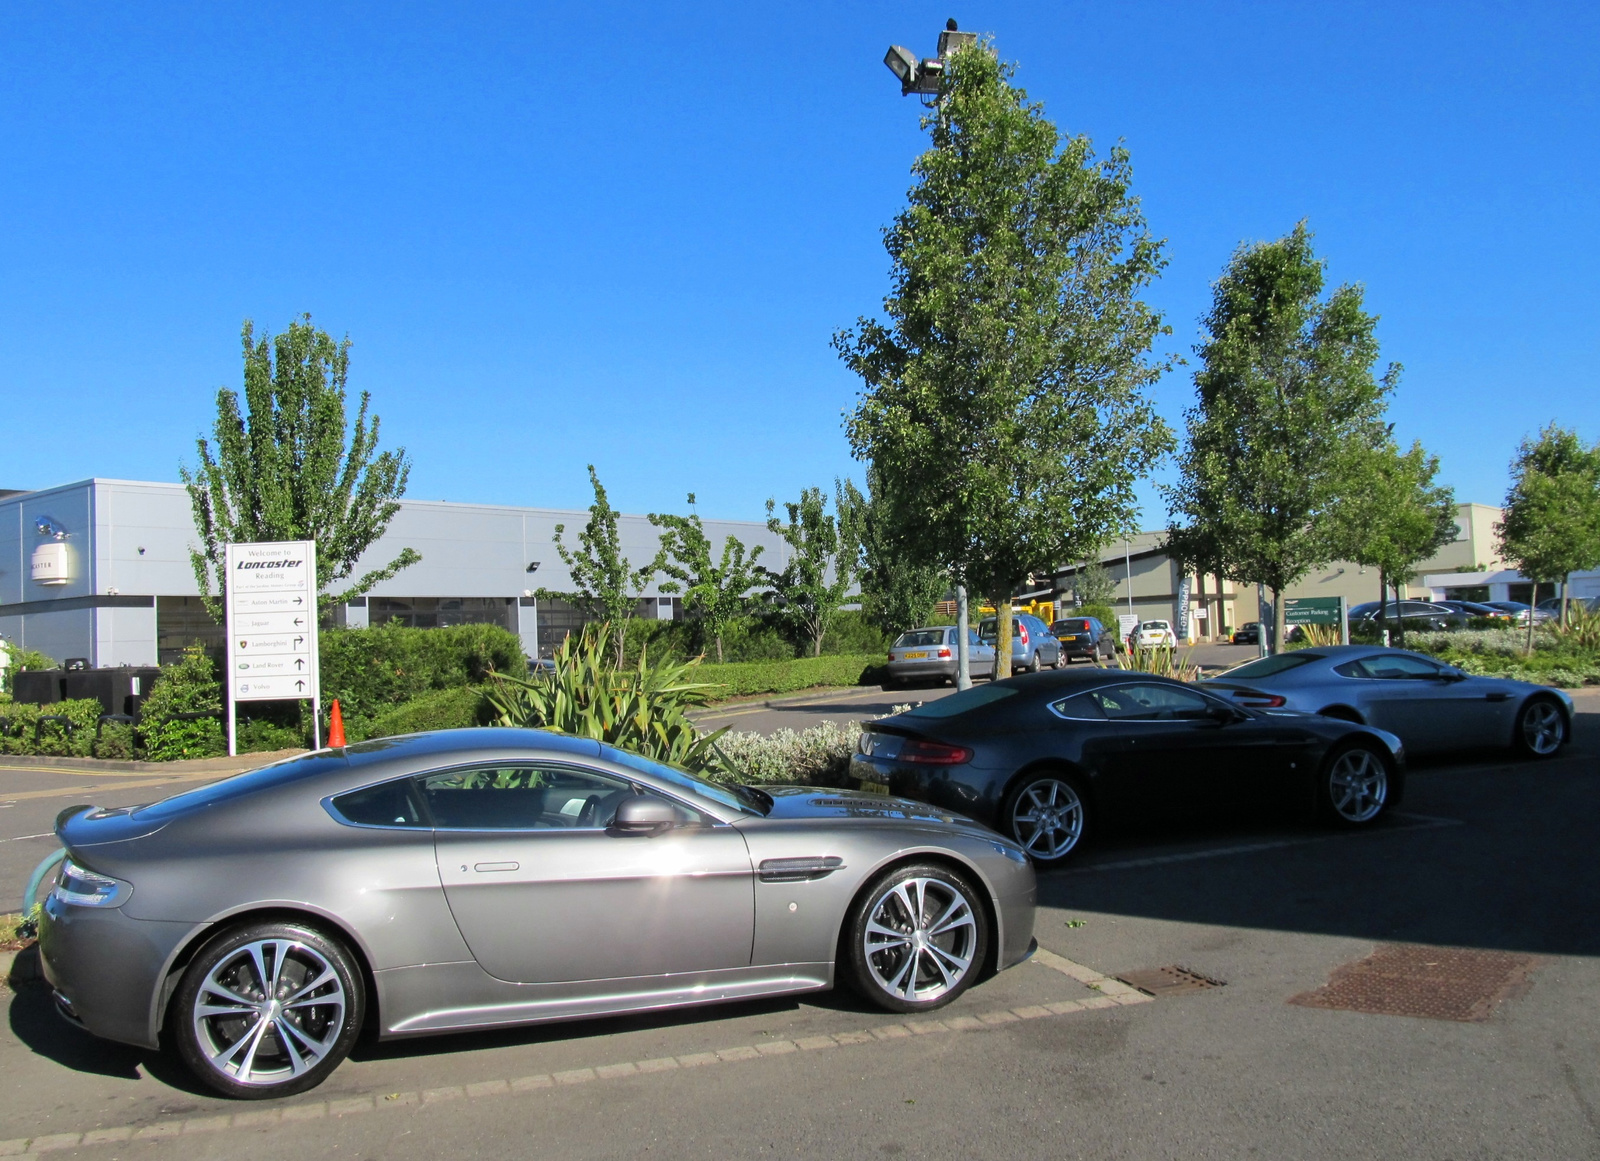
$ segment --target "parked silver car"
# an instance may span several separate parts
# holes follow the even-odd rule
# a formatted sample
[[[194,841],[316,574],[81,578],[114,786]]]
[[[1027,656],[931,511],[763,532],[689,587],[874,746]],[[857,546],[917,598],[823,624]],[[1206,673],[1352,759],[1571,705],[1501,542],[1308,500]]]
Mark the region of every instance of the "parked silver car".
[[[1012,665],[1014,672],[1037,672],[1046,667],[1063,667],[1067,664],[1059,641],[1041,619],[1030,614],[1016,612],[1013,616]],[[986,644],[995,645],[998,640],[998,622],[996,616],[981,620],[977,634]]]
[[[937,626],[910,630],[900,635],[888,651],[888,687],[905,683],[954,681],[957,664],[957,629],[953,626]],[[995,652],[992,646],[983,642],[975,631],[968,629],[969,677],[993,677]]]
[[[98,1037],[152,1047],[165,1035],[201,1082],[232,1097],[275,1097],[314,1087],[340,1063],[367,1022],[384,1038],[587,1017],[828,989],[840,975],[878,1005],[901,1013],[940,1008],[989,971],[1019,963],[1032,949],[1034,874],[1021,847],[966,818],[902,799],[846,791],[722,786],[592,741],[531,730],[477,729],[376,740],[296,758],[140,808],[63,810],[56,829],[67,855],[41,920],[40,955],[60,1012]]]
[[[1234,668],[1202,683],[1209,691],[1227,696],[1240,706],[1261,710],[1319,714],[1368,724],[1399,736],[1409,754],[1512,745],[1531,757],[1552,757],[1571,736],[1573,700],[1561,690],[1499,677],[1473,676],[1425,655],[1379,646],[1352,645],[1308,648],[1267,657]]]

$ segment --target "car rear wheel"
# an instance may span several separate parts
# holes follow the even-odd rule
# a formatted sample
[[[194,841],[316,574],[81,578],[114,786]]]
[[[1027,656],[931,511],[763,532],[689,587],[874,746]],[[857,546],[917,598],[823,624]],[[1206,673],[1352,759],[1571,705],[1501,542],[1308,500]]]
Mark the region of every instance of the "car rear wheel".
[[[1025,668],[1028,673],[1037,673],[1042,670],[1043,666],[1040,650],[1035,649],[1029,662]]]
[[[347,1056],[363,1024],[365,996],[361,975],[343,944],[309,927],[287,923],[257,923],[238,927],[207,944],[188,966],[174,1000],[175,1037],[180,1056],[197,1079],[224,1095],[246,1099],[276,1098],[308,1090],[323,1081]]]
[[[915,864],[892,870],[877,880],[861,897],[851,915],[847,935],[852,982],[858,991],[881,1007],[894,1012],[928,1011],[949,1004],[975,981],[984,964],[990,938],[988,921],[979,890],[965,876],[939,864]]]
[[[1327,759],[1319,783],[1319,796],[1324,816],[1336,825],[1350,827],[1370,825],[1399,797],[1399,780],[1392,776],[1383,757],[1369,745],[1357,743],[1338,750]]]
[[[1081,846],[1088,829],[1089,815],[1085,794],[1072,776],[1061,772],[1027,776],[1009,795],[1002,811],[1004,832],[1020,844],[1038,867],[1047,868],[1064,862]]]
[[[1556,754],[1562,744],[1566,728],[1565,716],[1559,706],[1547,697],[1536,697],[1525,703],[1518,715],[1515,733],[1516,746],[1528,757],[1547,758]]]

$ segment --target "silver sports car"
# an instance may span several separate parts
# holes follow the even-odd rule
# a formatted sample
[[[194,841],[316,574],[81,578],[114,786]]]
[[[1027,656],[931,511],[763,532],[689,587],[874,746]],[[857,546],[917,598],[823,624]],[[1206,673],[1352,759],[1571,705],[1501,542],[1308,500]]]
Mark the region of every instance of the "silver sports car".
[[[1551,757],[1570,738],[1573,702],[1564,691],[1508,678],[1473,676],[1425,655],[1382,646],[1310,647],[1263,658],[1229,670],[1202,684],[1242,706],[1263,710],[1312,713],[1364,723],[1400,736],[1409,754],[1513,745],[1530,757]]]
[[[138,808],[64,810],[56,828],[67,853],[40,926],[41,958],[61,1013],[94,1035],[154,1048],[164,1036],[203,1082],[232,1097],[276,1097],[314,1087],[340,1063],[365,1025],[386,1038],[576,1018],[828,989],[839,973],[881,1007],[906,1012],[942,1007],[987,972],[1013,965],[1030,955],[1035,897],[1034,873],[1020,847],[970,820],[903,799],[808,788],[755,789],[720,785],[589,740],[528,730],[486,729],[421,734],[319,751]]]

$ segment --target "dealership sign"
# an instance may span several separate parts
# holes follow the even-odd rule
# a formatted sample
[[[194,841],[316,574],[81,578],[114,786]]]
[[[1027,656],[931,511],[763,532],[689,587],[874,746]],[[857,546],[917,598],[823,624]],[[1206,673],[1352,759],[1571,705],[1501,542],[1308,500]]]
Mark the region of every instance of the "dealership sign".
[[[315,707],[319,702],[319,682],[315,545],[313,540],[232,544],[225,545],[227,665],[230,694],[229,729],[230,753],[234,753],[235,717],[232,706],[241,701],[311,699]]]

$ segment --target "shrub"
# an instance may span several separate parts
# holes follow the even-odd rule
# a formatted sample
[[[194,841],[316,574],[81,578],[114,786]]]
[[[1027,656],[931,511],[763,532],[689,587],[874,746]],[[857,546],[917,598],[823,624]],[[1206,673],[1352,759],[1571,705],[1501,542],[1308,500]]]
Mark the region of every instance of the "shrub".
[[[698,680],[714,685],[713,696],[718,699],[759,694],[778,694],[821,686],[849,686],[871,683],[880,679],[883,672],[879,654],[871,656],[828,656],[781,661],[700,665],[697,671]]]
[[[38,651],[0,642],[0,648],[9,651],[8,662],[3,672],[3,692],[11,693],[14,675],[21,671],[33,671],[54,669],[59,667],[58,663],[47,655]]]
[[[326,631],[319,640],[323,703],[337,698],[346,717],[372,718],[428,692],[483,683],[492,672],[511,677],[526,676],[526,661],[520,637],[499,626],[480,624],[418,630],[394,622],[366,629],[342,629]]]
[[[749,784],[777,784],[841,786],[859,735],[859,726],[853,723],[837,724],[826,721],[798,732],[786,728],[766,736],[750,732],[727,733],[716,743],[716,751],[721,761],[709,773],[715,780]]]
[[[1095,617],[1114,634],[1118,634],[1119,626],[1116,613],[1111,606],[1100,604],[1088,604],[1073,609],[1060,612],[1057,618],[1076,617]]]
[[[239,753],[269,753],[287,749],[307,748],[309,741],[302,729],[265,718],[254,718],[237,722],[236,730],[236,748]]]
[[[596,623],[586,626],[582,634],[569,637],[556,654],[554,674],[529,679],[496,674],[486,694],[489,718],[496,726],[537,727],[598,740],[665,763],[691,769],[703,769],[712,759],[710,748],[723,731],[701,736],[687,715],[687,710],[708,700],[709,686],[697,680],[699,664],[641,657],[633,666],[614,667],[609,625]]]
[[[12,703],[3,707],[4,726],[0,728],[0,752],[17,755],[88,756],[93,748],[95,730],[102,708],[98,699],[76,699],[41,706],[24,703]],[[47,721],[40,725],[40,718],[59,718],[67,721]]]
[[[136,758],[136,734],[132,724],[119,722],[108,722],[98,727],[99,733],[98,739],[93,742],[92,751],[94,757],[102,759],[115,759],[126,760]]]
[[[438,690],[422,695],[394,708],[364,724],[363,738],[379,738],[434,730],[463,728],[484,724],[487,716],[484,686],[464,686],[448,689]]]
[[[220,716],[222,709],[221,691],[210,659],[199,644],[185,648],[181,661],[164,667],[141,706],[140,731],[147,759],[157,761],[210,757],[227,751]],[[186,721],[177,715],[194,713],[216,715]]]

